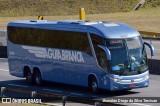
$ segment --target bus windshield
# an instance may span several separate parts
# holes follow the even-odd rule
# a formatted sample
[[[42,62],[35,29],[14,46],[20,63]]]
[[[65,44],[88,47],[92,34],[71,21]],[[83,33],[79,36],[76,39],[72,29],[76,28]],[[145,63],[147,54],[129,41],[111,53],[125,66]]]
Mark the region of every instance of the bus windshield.
[[[114,74],[123,75],[134,75],[139,74],[148,70],[147,63],[147,58],[145,49],[141,39],[141,37],[133,37],[135,38],[120,39],[116,39],[106,40],[106,44],[108,48],[111,52],[111,59],[110,63],[111,67],[111,71],[110,72]]]

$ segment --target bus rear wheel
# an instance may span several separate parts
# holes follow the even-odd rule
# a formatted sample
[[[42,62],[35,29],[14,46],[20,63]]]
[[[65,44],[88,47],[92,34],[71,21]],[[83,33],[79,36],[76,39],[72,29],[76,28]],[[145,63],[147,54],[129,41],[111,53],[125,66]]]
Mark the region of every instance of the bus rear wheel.
[[[89,87],[90,91],[94,93],[98,93],[98,85],[97,81],[95,77],[93,77],[89,79]]]
[[[42,86],[43,82],[42,77],[40,71],[35,71],[34,75],[34,79],[35,85],[40,86]]]
[[[26,81],[29,82],[27,83],[31,85],[35,82],[33,80],[33,76],[31,72],[31,71],[27,70],[26,73]]]

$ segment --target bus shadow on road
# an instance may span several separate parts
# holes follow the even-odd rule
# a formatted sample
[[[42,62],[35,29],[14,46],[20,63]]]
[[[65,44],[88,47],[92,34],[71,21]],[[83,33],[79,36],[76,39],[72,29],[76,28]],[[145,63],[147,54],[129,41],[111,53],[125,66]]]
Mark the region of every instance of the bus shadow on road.
[[[25,91],[25,90],[30,91],[35,91],[42,92],[40,91],[45,92],[52,93],[64,95],[77,97],[86,98],[98,99],[103,98],[115,97],[119,96],[120,97],[124,97],[129,95],[136,94],[140,93],[141,92],[137,92],[132,90],[114,91],[101,90],[96,94],[92,93],[88,88],[77,86],[70,85],[64,84],[55,83],[51,82],[45,82],[42,87],[41,85],[40,87],[38,86],[26,84],[28,83],[24,80],[26,79],[17,79],[19,80],[14,80],[0,81],[0,87],[4,87],[13,88]],[[43,90],[48,90],[46,91]]]

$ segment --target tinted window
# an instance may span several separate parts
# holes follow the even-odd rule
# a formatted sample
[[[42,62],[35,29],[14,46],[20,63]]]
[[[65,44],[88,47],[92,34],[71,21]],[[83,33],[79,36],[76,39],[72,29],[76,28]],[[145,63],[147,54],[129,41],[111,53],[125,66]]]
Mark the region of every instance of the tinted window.
[[[97,49],[99,49],[98,45],[104,45],[105,44],[103,38],[98,35],[94,34],[90,34],[90,35],[92,42],[95,52],[96,55],[99,54],[99,50]]]
[[[87,33],[78,32],[64,31],[56,30],[38,29],[31,28],[13,27],[8,27],[8,39],[12,42],[18,44],[34,46],[46,47],[53,48],[67,49],[72,50],[78,50],[83,51],[87,53],[91,53],[90,47],[88,39]]]
[[[98,36],[100,35],[90,34],[92,42],[95,52],[98,63],[100,67],[106,70],[109,70],[110,68],[109,63],[109,59],[108,61],[106,55],[105,51],[98,47],[98,45],[104,45],[105,43],[105,42],[102,37]]]
[[[105,45],[105,40],[104,42],[103,38],[98,35],[94,34],[90,34],[90,36],[92,40],[93,44],[101,45]]]

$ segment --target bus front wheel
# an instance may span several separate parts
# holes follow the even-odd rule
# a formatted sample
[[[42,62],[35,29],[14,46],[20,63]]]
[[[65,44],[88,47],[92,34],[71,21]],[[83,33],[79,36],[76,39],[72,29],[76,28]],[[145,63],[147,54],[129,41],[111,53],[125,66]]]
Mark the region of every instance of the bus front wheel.
[[[98,93],[98,85],[97,81],[95,77],[93,77],[89,79],[89,86],[90,90],[94,93]]]
[[[42,77],[40,71],[35,71],[34,75],[34,79],[35,85],[40,86],[41,86],[43,82]]]

